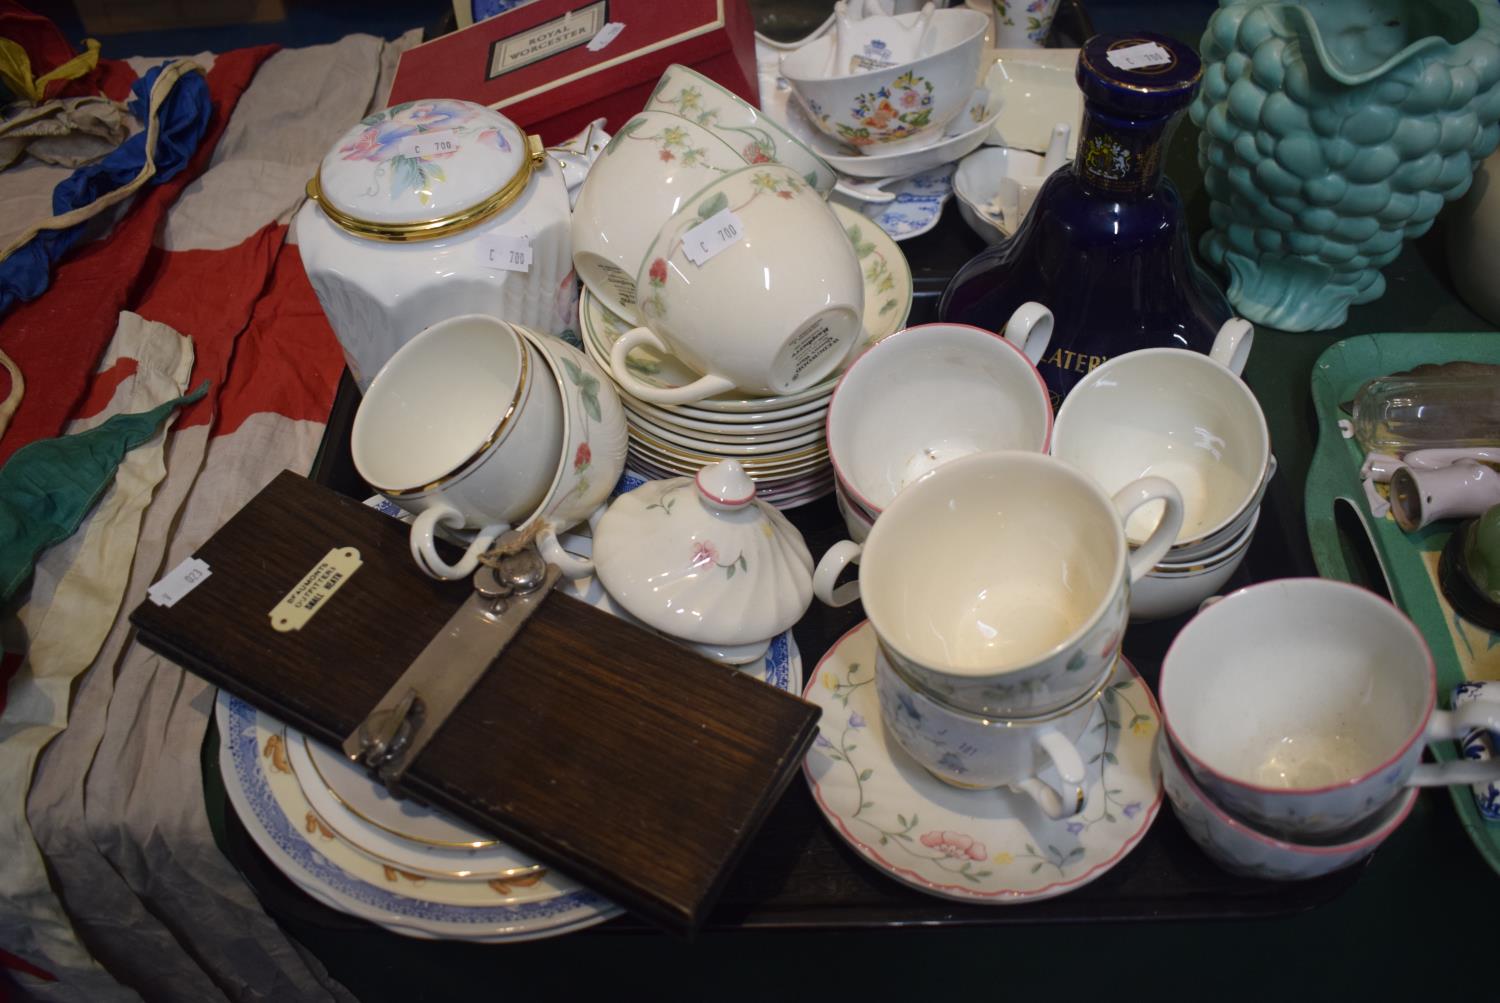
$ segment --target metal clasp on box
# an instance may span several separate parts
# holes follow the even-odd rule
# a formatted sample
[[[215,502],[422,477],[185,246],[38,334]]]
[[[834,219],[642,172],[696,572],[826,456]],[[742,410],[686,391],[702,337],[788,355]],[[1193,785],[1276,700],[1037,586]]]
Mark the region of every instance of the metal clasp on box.
[[[497,567],[482,565],[473,575],[473,592],[341,746],[347,757],[368,767],[393,794],[408,767],[508,645],[560,578],[559,569],[542,558],[532,543],[499,559]],[[516,536],[513,531],[496,542],[503,551]]]

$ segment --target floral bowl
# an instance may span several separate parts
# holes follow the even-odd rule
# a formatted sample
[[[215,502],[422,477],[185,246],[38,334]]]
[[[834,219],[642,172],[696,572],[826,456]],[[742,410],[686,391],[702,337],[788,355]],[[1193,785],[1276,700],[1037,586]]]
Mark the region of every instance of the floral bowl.
[[[835,38],[828,34],[782,57],[780,70],[816,127],[833,139],[866,154],[920,148],[940,136],[945,128],[968,104],[978,79],[988,18],[977,11],[955,8],[934,11],[930,27],[936,39],[932,54],[909,62],[837,75],[827,75]],[[920,16],[900,15],[897,20]]]
[[[1420,789],[1413,787],[1387,803],[1380,811],[1340,838],[1318,842],[1291,842],[1261,832],[1218,805],[1196,783],[1163,729],[1159,734],[1156,749],[1166,793],[1189,836],[1220,866],[1234,874],[1273,880],[1299,880],[1317,877],[1357,863],[1371,853],[1406,820],[1416,801]]]

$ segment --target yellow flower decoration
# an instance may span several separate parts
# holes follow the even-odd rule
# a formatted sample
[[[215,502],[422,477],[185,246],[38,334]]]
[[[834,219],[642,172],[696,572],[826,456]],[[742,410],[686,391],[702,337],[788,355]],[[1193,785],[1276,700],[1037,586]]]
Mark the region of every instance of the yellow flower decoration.
[[[667,145],[679,145],[686,141],[687,136],[686,131],[679,127],[667,127],[662,134],[662,138]]]
[[[825,688],[831,691],[836,690],[838,683],[834,676],[830,673],[825,673],[822,678],[823,684]]]
[[[773,193],[777,191],[778,183],[776,178],[766,173],[758,173],[752,177],[752,184],[756,187],[764,191]]]
[[[1013,857],[1009,852],[1003,852],[998,853],[992,858],[994,863],[998,865],[1007,865],[1013,862]]]
[[[1153,730],[1154,724],[1149,718],[1142,717],[1134,722],[1131,726],[1132,732],[1137,735],[1144,735],[1148,734]]]

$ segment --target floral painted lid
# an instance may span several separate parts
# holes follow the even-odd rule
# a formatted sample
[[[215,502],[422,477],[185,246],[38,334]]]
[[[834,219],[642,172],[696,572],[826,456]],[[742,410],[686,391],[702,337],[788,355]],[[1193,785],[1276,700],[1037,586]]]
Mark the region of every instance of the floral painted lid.
[[[544,157],[537,139],[525,136],[508,118],[482,105],[454,99],[425,99],[395,106],[369,116],[345,134],[326,155],[307,190],[334,222],[359,235],[380,239],[403,240],[436,237],[474,225],[508,205],[528,185],[533,166]]]
[[[755,486],[738,461],[727,460],[704,467],[696,477],[651,481],[617,498],[594,529],[593,557],[597,576],[607,592],[630,613],[664,634],[705,645],[750,645],[770,639],[795,624],[808,609],[812,596],[812,558],[799,531],[774,507],[755,498]]]

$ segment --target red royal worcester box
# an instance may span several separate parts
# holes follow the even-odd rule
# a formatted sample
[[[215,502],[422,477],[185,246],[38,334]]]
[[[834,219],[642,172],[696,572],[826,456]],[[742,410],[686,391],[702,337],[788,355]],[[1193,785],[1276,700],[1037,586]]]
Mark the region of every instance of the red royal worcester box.
[[[753,20],[745,0],[591,0],[535,0],[529,3],[406,51],[400,58],[389,101],[392,105],[423,98],[457,98],[490,105],[549,145],[561,143],[603,115],[611,132],[643,108],[662,73],[674,62],[688,65],[758,106]]]

